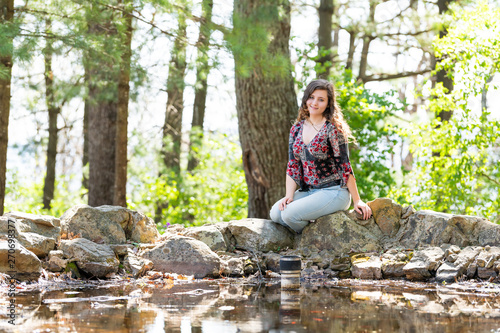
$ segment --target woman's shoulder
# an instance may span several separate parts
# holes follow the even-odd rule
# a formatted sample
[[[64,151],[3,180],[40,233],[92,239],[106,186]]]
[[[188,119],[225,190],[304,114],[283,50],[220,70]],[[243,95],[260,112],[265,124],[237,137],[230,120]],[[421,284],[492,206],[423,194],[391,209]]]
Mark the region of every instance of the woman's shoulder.
[[[290,133],[295,133],[300,130],[300,129],[303,125],[304,120],[300,120],[302,121],[298,121],[293,124],[290,130]]]

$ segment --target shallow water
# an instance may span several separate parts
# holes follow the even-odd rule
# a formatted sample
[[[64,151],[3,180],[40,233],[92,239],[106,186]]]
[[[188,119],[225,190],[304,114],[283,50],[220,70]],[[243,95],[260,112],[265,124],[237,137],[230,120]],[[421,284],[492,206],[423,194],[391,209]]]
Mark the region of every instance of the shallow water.
[[[18,290],[15,296],[16,303],[22,307],[16,308],[16,325],[8,324],[6,315],[9,298],[4,289],[0,294],[0,331],[5,332],[241,332],[467,332],[500,332],[500,286],[496,284],[456,284],[448,285],[422,284],[399,281],[369,281],[343,280],[303,284],[299,291],[282,291],[278,279],[259,283],[242,280],[215,280],[211,281],[166,283],[155,281],[139,282],[76,282],[65,284],[45,283],[32,290],[27,286]]]

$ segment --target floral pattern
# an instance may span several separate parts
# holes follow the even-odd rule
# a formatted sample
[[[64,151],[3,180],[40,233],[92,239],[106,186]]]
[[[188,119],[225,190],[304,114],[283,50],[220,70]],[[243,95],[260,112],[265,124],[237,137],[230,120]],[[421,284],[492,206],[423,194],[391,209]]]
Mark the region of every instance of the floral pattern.
[[[310,188],[322,188],[340,184],[345,189],[349,175],[354,175],[349,159],[348,150],[348,145],[342,132],[338,131],[334,124],[327,121],[310,143],[306,145],[302,138],[302,133],[304,121],[300,121],[291,127],[289,141],[289,159],[287,167],[287,173],[300,187],[301,191],[306,191]]]

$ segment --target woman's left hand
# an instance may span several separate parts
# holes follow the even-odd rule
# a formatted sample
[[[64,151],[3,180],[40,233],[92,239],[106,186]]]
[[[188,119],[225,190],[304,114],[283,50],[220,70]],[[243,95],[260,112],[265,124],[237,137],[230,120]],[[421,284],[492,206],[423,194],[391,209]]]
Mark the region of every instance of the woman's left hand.
[[[364,220],[365,220],[371,217],[372,213],[372,211],[370,207],[365,203],[361,200],[354,202],[354,210],[360,214],[361,214]]]

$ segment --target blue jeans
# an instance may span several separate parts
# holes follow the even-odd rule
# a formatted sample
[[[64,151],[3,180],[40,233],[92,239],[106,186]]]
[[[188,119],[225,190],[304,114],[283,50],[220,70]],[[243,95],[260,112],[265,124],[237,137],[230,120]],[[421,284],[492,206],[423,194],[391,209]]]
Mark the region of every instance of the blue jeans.
[[[328,215],[340,210],[345,210],[349,208],[351,199],[350,193],[347,189],[343,188],[339,185],[321,189],[311,189],[306,192],[296,191],[294,194],[294,200],[286,206],[286,208],[282,211],[279,210],[279,205],[282,199],[274,204],[270,212],[270,216],[273,221],[288,227],[300,234],[310,220],[314,220],[322,216]]]

